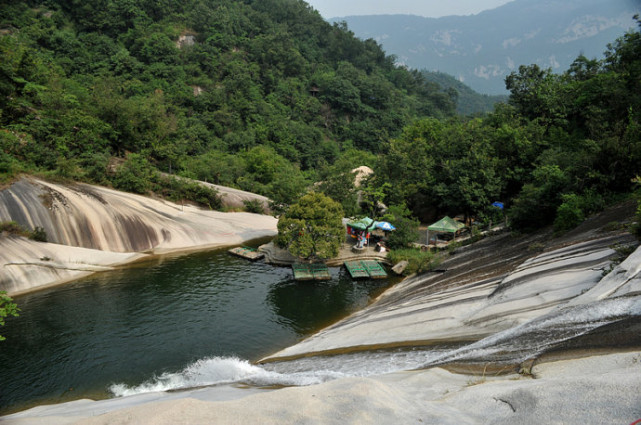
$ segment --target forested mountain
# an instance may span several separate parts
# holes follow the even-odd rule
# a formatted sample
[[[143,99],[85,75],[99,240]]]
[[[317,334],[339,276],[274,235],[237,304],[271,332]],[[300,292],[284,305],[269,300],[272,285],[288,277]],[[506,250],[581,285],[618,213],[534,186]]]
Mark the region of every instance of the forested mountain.
[[[457,107],[456,108],[458,113],[465,116],[485,113],[493,111],[495,104],[499,102],[506,102],[508,97],[505,95],[489,95],[481,94],[475,91],[449,74],[441,72],[423,70],[422,73],[427,80],[436,83],[455,98]]]
[[[48,170],[65,177],[112,184],[123,189],[146,193],[154,168],[254,191],[284,202],[299,194],[325,165],[334,163],[343,153],[354,149],[374,153],[418,116],[446,117],[455,113],[453,99],[419,73],[396,66],[374,41],[361,41],[340,25],[331,25],[302,0],[170,0],[162,1],[84,0],[4,1],[0,2],[0,155],[0,172],[11,173],[24,169]]]
[[[551,68],[556,72],[564,72],[579,54],[591,58],[602,58],[603,47],[635,25],[631,16],[641,12],[641,3],[637,0],[514,0],[500,7],[474,15],[431,18],[404,15],[370,16],[351,16],[331,19],[336,22],[344,21],[355,34],[364,39],[371,38],[381,43],[386,52],[397,56],[398,61],[412,68],[444,72],[452,75],[478,92],[486,94],[506,94],[504,79],[510,72],[516,71],[521,64],[536,64],[542,68]]]
[[[364,214],[378,217],[381,201],[389,206],[391,218],[400,224],[411,215],[427,222],[445,213],[472,216],[483,222],[503,213],[490,205],[501,200],[515,228],[528,229],[552,223],[563,231],[613,201],[632,192],[641,174],[641,39],[638,16],[633,30],[603,46],[604,60],[578,56],[562,74],[533,64],[522,64],[505,78],[510,97],[488,114],[474,118],[455,115],[455,90],[442,88],[418,71],[397,66],[374,40],[361,41],[342,24],[329,25],[303,0],[55,0],[19,2],[0,0],[0,183],[7,183],[22,172],[56,179],[87,181],[145,194],[155,193],[217,207],[216,194],[186,180],[167,177],[166,172],[232,186],[266,195],[284,209],[309,190],[321,191],[341,204],[346,216]],[[352,169],[363,164],[373,167],[375,175],[361,183],[363,205],[358,205]]]

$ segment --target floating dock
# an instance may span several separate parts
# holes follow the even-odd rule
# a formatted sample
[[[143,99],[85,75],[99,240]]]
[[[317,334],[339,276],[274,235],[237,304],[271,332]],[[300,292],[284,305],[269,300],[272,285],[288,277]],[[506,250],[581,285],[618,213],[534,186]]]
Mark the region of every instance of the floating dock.
[[[229,250],[228,252],[231,254],[247,259],[251,261],[255,261],[264,258],[265,254],[257,251],[253,248],[247,247],[237,247]]]
[[[292,268],[294,279],[298,281],[321,280],[330,280],[331,276],[327,266],[323,264],[293,264]]]
[[[358,260],[354,261],[349,261],[345,262],[345,266],[348,271],[353,279],[363,278],[382,279],[387,277],[387,273],[381,265],[381,264],[376,261],[372,260]]]

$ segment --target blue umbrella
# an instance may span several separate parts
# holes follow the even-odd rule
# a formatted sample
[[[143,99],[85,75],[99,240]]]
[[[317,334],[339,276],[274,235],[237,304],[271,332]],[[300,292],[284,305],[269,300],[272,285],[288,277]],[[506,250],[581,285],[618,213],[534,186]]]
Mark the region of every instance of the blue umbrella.
[[[395,228],[391,223],[383,221],[384,222],[376,222],[375,226],[380,229],[384,230],[385,231],[390,231],[395,230]]]

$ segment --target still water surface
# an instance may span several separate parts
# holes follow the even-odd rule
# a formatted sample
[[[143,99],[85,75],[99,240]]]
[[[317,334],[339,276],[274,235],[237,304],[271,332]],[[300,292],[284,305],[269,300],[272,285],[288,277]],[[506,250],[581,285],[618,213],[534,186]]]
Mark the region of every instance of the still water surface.
[[[229,369],[225,362],[235,362],[235,367],[253,367],[244,360],[253,361],[294,343],[317,330],[366,305],[391,283],[385,280],[352,281],[344,269],[331,268],[332,281],[312,283],[293,281],[290,269],[270,266],[261,262],[253,263],[231,256],[224,250],[147,261],[121,270],[102,274],[51,289],[14,298],[22,310],[19,318],[10,318],[1,333],[8,339],[0,344],[0,414],[44,403],[54,403],[81,398],[104,398],[123,392],[118,389],[138,387],[200,367],[205,363],[216,362],[218,370]]]

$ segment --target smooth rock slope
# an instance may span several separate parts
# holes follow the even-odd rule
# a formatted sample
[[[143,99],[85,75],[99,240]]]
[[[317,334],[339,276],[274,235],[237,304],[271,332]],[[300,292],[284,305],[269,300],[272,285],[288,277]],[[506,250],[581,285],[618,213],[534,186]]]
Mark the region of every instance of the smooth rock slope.
[[[49,243],[40,243],[7,235],[0,237],[0,289],[15,294],[77,277],[140,258],[147,255],[239,244],[249,240],[276,235],[277,220],[270,216],[247,213],[226,213],[207,210],[85,184],[64,185],[54,184],[31,178],[23,178],[0,193],[0,221],[15,221],[29,229],[43,227]]]

